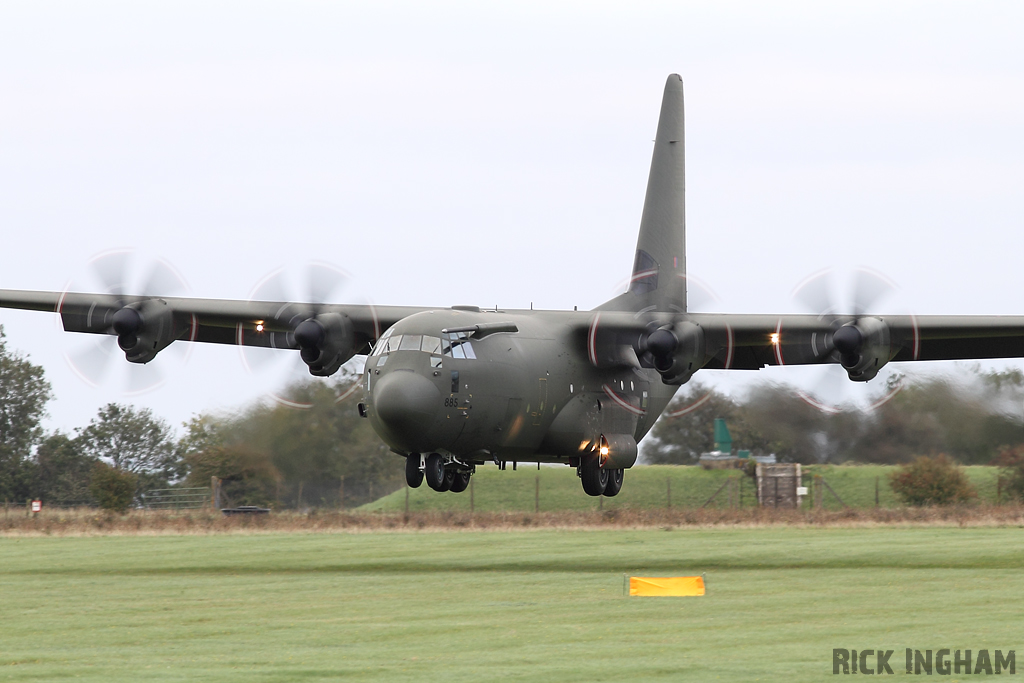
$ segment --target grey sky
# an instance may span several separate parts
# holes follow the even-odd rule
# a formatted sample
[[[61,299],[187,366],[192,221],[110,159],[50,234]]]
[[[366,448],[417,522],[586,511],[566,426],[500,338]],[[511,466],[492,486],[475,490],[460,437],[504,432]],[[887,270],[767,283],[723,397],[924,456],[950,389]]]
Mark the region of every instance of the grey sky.
[[[900,283],[899,305],[921,313],[1024,313],[1024,276],[1016,265],[1024,248],[1024,54],[1019,43],[1024,7],[1016,3],[787,3],[617,3],[218,3],[6,3],[0,4],[0,287],[57,290],[82,277],[93,253],[127,246],[174,263],[197,296],[245,298],[260,278],[277,267],[324,259],[350,271],[356,289],[385,304],[590,308],[614,294],[630,268],[664,79],[671,71],[682,74],[687,91],[688,267],[720,295],[714,309],[735,312],[796,312],[790,291],[805,276],[825,266],[869,266]],[[133,399],[177,423],[202,410],[239,405],[273,387],[274,376],[247,374],[237,349],[197,345],[185,363],[166,357],[167,384]],[[10,344],[44,365],[57,393],[49,425],[66,429],[85,424],[102,403],[122,399],[119,379],[93,389],[78,379],[64,360],[84,339],[58,332],[54,315],[0,312]]]

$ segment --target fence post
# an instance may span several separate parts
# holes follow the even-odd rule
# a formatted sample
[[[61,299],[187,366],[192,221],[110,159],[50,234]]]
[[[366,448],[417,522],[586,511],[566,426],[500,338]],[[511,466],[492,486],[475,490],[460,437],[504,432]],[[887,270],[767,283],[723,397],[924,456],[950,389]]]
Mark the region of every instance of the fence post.
[[[880,507],[879,500],[879,478],[880,477],[876,476],[875,487],[875,507],[878,508]]]
[[[221,503],[220,479],[215,476],[211,476],[211,505],[214,510],[220,509]]]
[[[339,509],[344,509],[345,485],[345,477],[343,474],[340,478],[339,501]]]
[[[302,505],[302,497],[304,481],[300,481],[299,483],[297,501],[296,510],[301,511]]]
[[[667,494],[667,509],[672,509],[671,490],[671,482],[670,477],[666,476]]]
[[[997,505],[1001,504],[1002,490],[1003,479],[1000,475],[997,479],[997,490],[996,503]]]
[[[537,473],[535,481],[535,513],[539,513],[539,501],[540,481],[540,477]]]

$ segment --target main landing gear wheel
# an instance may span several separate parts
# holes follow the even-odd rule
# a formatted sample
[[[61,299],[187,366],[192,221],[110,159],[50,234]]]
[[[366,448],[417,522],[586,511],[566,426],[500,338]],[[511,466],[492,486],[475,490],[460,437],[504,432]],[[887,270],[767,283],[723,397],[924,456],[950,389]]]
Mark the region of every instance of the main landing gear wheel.
[[[446,491],[450,486],[450,478],[447,486],[445,485],[446,473],[444,459],[440,454],[434,453],[426,457],[424,474],[429,487],[436,491]]]
[[[422,483],[424,476],[424,472],[420,469],[421,457],[419,453],[414,453],[407,456],[405,470],[406,482],[410,488],[418,488]]]
[[[585,457],[582,461],[580,467],[580,475],[583,488],[586,493],[591,496],[600,496],[604,494],[609,480],[609,470],[602,468],[598,456],[595,454]]]
[[[445,471],[442,486],[438,491],[448,491],[452,488],[456,475],[454,470],[449,469]]]
[[[608,473],[608,480],[603,495],[607,497],[613,497],[617,495],[621,489],[624,477],[624,469],[612,469],[606,470]]]
[[[471,474],[468,472],[455,472],[450,491],[456,493],[460,493],[466,490],[469,485]]]

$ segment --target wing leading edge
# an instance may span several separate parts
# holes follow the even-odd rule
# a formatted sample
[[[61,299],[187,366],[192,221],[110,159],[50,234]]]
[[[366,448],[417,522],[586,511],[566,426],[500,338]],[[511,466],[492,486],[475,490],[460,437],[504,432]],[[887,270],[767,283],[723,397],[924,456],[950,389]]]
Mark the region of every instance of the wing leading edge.
[[[120,295],[0,290],[0,307],[16,309],[56,312],[60,315],[65,331],[100,334],[116,334],[114,317],[117,312],[127,307],[139,307],[158,302],[164,304],[170,316],[173,340],[293,349],[299,348],[290,334],[301,321],[326,313],[342,314],[351,321],[357,353],[365,353],[382,332],[399,320],[429,308],[391,306],[314,304],[290,302],[274,302],[165,297],[119,296]]]

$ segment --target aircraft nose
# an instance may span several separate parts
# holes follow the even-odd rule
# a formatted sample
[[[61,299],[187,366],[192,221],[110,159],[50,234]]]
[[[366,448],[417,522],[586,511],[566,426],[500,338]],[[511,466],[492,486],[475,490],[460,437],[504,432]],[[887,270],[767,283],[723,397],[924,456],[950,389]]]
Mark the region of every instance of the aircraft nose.
[[[411,371],[395,371],[381,377],[373,390],[373,405],[380,423],[408,449],[415,451],[422,447],[441,406],[441,394],[435,385],[427,379]]]

